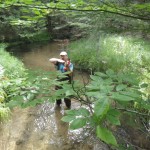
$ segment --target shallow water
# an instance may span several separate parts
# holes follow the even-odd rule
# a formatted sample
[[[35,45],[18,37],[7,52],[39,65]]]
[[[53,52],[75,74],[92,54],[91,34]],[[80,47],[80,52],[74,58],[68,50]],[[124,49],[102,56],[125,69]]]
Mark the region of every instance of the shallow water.
[[[109,149],[107,145],[97,139],[93,134],[90,129],[86,128],[87,129],[69,130],[69,124],[61,121],[62,116],[65,114],[65,107],[63,102],[61,109],[55,109],[55,105],[48,102],[46,102],[33,108],[25,108],[27,109],[15,108],[13,110],[11,119],[7,122],[0,125],[0,150],[107,150]],[[39,45],[33,45],[21,47],[13,54],[22,60],[27,68],[36,69],[41,69],[49,71],[54,71],[54,67],[48,60],[52,57],[58,57],[60,53],[58,43],[50,43],[43,46]],[[79,80],[83,82],[83,78],[88,83],[88,76],[78,71],[75,71],[75,80]],[[79,107],[79,103],[72,99],[72,109]],[[13,48],[12,51],[13,53]]]

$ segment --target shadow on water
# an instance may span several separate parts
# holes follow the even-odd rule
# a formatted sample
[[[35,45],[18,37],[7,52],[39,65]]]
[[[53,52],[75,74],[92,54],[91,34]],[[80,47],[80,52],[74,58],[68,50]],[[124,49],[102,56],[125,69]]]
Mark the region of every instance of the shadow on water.
[[[87,128],[82,129],[74,130],[73,131],[69,129],[69,124],[61,121],[61,119],[65,112],[65,106],[63,102],[61,109],[54,109],[54,104],[48,103],[50,102],[46,102],[33,108],[19,109],[21,108],[14,108],[12,115],[12,119],[8,122],[0,126],[0,150],[108,150],[109,148],[103,143],[96,139],[92,133],[91,135],[91,130]],[[17,51],[16,48],[9,50],[12,54],[21,59],[27,68],[36,69],[42,69],[47,71],[51,71],[55,70],[53,65],[47,60],[52,57],[58,57],[60,52],[58,44],[56,42],[45,45],[31,45],[20,47]],[[80,80],[84,79],[88,81],[88,76],[76,70],[75,75],[75,79]],[[75,101],[72,101],[72,109],[79,107],[79,103]]]

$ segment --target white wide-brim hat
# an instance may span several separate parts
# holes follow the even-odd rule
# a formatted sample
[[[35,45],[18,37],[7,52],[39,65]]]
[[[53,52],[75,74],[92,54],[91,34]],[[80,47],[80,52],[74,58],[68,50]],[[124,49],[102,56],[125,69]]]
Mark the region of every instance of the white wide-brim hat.
[[[62,55],[67,55],[67,52],[63,51],[60,53],[60,57]]]

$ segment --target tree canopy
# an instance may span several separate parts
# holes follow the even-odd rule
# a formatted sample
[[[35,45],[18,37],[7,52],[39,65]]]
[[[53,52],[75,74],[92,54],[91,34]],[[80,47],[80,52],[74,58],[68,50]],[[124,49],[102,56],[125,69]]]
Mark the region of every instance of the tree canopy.
[[[57,10],[76,11],[84,11],[101,12],[114,13],[112,14],[122,15],[128,17],[135,18],[143,20],[150,20],[150,2],[149,4],[148,0],[100,0],[102,1],[94,0],[51,0],[50,2],[46,0],[43,1],[39,0],[4,0],[6,1],[1,0],[0,7],[2,9],[7,9],[11,7],[14,7],[15,9],[22,8],[22,11],[30,12],[31,11],[35,13],[36,15],[40,17],[40,16],[45,15],[53,10]],[[26,7],[26,11],[25,9]]]

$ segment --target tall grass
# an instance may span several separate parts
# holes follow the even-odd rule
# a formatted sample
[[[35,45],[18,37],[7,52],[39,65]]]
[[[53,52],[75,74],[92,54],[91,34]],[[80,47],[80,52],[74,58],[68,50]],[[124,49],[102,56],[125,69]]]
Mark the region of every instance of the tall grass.
[[[100,71],[104,72],[109,69],[111,69],[115,71],[116,72],[121,72],[129,74],[130,73],[135,74],[137,78],[138,78],[140,82],[139,85],[145,84],[146,86],[140,90],[145,94],[144,99],[149,99],[150,95],[150,47],[150,43],[147,42],[139,39],[138,40],[131,37],[127,37],[115,35],[102,35],[98,38],[94,36],[91,36],[87,39],[83,39],[72,43],[70,47],[70,55],[71,59],[75,65],[79,68],[83,69],[83,68],[90,72],[93,71]]]
[[[150,60],[149,62],[150,57],[150,53],[149,48],[150,48],[150,44],[147,43],[141,40],[136,41],[132,38],[130,37],[126,37],[115,35],[103,35],[103,34],[98,37],[92,36],[87,39],[83,39],[79,41],[73,42],[70,47],[71,51],[71,58],[73,62],[82,68],[88,69],[92,68],[95,71],[106,71],[107,69],[111,69],[117,72],[122,71],[136,71],[140,69],[145,69],[149,70],[150,68]]]
[[[23,63],[13,56],[12,56],[7,52],[5,51],[6,45],[4,44],[0,44],[0,63],[5,69],[5,75],[9,78],[14,78],[23,77],[25,74],[25,69]]]

